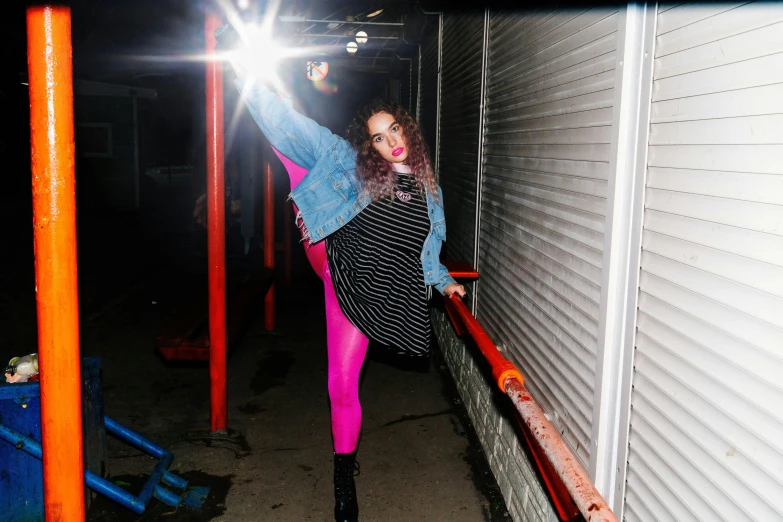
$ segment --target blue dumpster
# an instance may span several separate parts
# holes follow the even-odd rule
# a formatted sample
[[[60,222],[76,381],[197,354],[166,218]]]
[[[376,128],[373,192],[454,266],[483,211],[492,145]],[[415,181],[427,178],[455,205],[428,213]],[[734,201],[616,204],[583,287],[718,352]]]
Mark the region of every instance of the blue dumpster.
[[[40,460],[0,439],[0,521],[27,522],[38,522],[43,520],[43,485],[42,464]],[[101,477],[106,477],[106,432],[103,417],[103,404],[101,388],[100,363],[99,358],[85,358],[82,362],[84,454],[85,468]],[[35,440],[41,441],[40,412],[40,390],[38,382],[10,384],[0,381],[0,424],[17,431]],[[86,489],[86,500],[88,507],[92,494]]]

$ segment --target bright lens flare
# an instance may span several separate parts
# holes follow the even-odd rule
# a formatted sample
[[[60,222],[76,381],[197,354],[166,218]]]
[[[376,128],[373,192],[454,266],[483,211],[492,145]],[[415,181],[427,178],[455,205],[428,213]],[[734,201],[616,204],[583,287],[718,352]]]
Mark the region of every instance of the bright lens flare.
[[[325,94],[330,95],[337,93],[340,87],[335,83],[324,80],[319,81],[313,82],[314,87],[320,92]]]
[[[247,40],[241,48],[231,52],[227,58],[235,63],[249,74],[259,79],[272,79],[276,73],[276,69],[281,60],[293,54],[273,41],[269,34],[261,28],[255,25],[247,25]]]
[[[311,59],[327,52],[329,47],[291,47],[281,45],[272,38],[273,22],[277,17],[282,0],[267,0],[264,14],[257,23],[246,23],[233,4],[231,0],[216,0],[229,22],[237,32],[242,43],[239,48],[216,55],[207,56],[207,59],[230,61],[243,75],[245,84],[241,91],[248,89],[258,80],[266,83],[279,94],[285,94],[287,90],[277,72],[278,66],[286,59],[296,57]],[[244,103],[240,100],[234,108],[226,135],[233,136],[238,126],[241,115],[244,109]]]

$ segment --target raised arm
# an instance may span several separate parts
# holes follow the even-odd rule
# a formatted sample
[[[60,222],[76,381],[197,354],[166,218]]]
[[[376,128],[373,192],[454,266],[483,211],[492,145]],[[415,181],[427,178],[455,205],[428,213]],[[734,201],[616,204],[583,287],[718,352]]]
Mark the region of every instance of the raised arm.
[[[290,100],[282,98],[258,81],[247,80],[248,77],[239,76],[235,81],[250,113],[272,146],[298,165],[311,170],[318,158],[343,139],[314,121],[296,112],[293,108]]]

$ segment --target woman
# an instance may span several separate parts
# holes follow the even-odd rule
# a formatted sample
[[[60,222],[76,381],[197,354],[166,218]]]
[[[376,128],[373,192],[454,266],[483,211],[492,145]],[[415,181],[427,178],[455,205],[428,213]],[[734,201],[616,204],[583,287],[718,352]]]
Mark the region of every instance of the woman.
[[[465,295],[464,288],[453,280],[438,259],[446,233],[441,195],[418,124],[398,105],[388,102],[374,102],[358,113],[348,130],[348,142],[294,111],[290,103],[248,77],[235,65],[238,76],[236,82],[251,114],[287,168],[291,181],[291,194],[310,263],[325,284],[327,328],[328,378],[334,450],[335,520],[342,522],[359,518],[353,477],[356,450],[361,428],[361,408],[358,396],[359,375],[366,353],[369,337],[392,348],[395,352],[418,356],[428,355],[431,331],[427,302],[431,286],[445,295]]]

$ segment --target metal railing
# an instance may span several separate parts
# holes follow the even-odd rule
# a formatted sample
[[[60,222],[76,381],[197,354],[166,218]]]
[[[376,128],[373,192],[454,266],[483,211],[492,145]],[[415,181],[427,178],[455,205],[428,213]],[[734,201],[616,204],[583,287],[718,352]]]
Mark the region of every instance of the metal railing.
[[[519,421],[535,462],[545,482],[561,520],[568,521],[575,520],[580,512],[587,522],[617,522],[617,519],[576,457],[561,438],[558,430],[548,419],[544,411],[526,389],[524,378],[514,364],[504,357],[461,299],[453,295],[444,299],[446,310],[458,335],[466,332],[471,337],[491,368],[492,374],[500,389],[510,398],[516,409]]]

